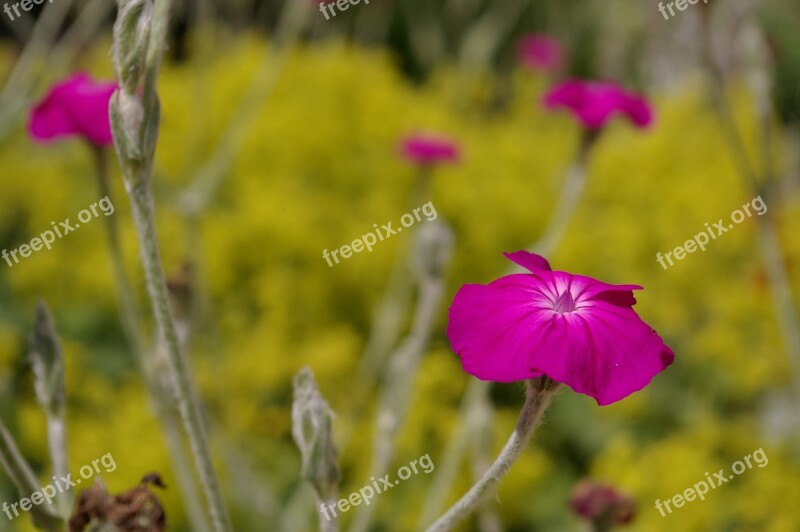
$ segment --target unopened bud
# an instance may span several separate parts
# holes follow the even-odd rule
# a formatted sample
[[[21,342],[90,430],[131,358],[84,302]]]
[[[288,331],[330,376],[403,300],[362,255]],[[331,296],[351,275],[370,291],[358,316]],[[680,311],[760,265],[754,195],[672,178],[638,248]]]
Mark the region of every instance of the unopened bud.
[[[64,367],[63,356],[60,344],[52,319],[45,303],[41,301],[37,304],[35,321],[30,339],[30,345],[29,356],[35,378],[35,390],[39,401],[43,409],[54,415],[60,415],[63,411],[65,400]]]
[[[430,278],[441,278],[452,257],[455,238],[453,232],[448,225],[438,220],[432,220],[421,226],[417,232],[414,244],[413,263],[414,269],[419,275]]]
[[[294,392],[292,409],[293,437],[300,451],[302,459],[302,477],[311,483],[321,498],[326,500],[334,495],[340,478],[340,473],[337,463],[337,453],[333,443],[332,422],[335,414],[320,393],[311,370],[305,367],[293,378]]]
[[[115,70],[122,90],[130,94],[134,94],[143,74],[146,54],[150,33],[150,29],[153,12],[153,0],[118,0],[118,6],[119,12],[114,27],[114,46],[113,53]]]

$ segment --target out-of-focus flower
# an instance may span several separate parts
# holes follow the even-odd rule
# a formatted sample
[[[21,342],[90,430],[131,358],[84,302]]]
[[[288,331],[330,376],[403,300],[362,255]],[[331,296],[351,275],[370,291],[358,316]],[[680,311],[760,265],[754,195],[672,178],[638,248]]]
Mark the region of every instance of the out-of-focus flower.
[[[517,49],[518,59],[522,64],[533,69],[548,72],[558,70],[564,63],[566,57],[566,53],[561,43],[556,39],[547,35],[541,34],[533,34],[524,37],[519,41]]]
[[[457,162],[460,158],[460,151],[456,142],[443,136],[426,133],[407,136],[402,143],[401,150],[403,157],[414,164],[423,165],[430,165],[443,162]]]
[[[51,141],[62,137],[79,136],[98,146],[105,146],[113,143],[109,117],[109,101],[118,84],[111,82],[95,82],[86,74],[77,74],[53,86],[43,100],[34,107],[30,114],[28,128],[30,134],[36,141]]]
[[[605,524],[607,530],[612,525],[621,525],[630,523],[635,516],[635,501],[627,495],[618,491],[611,486],[594,482],[588,479],[583,479],[574,486],[570,500],[570,506],[576,514],[592,522]]]
[[[465,285],[458,291],[450,308],[447,334],[453,349],[460,357],[465,371],[483,380],[510,382],[545,376],[570,386],[574,391],[592,396],[600,405],[611,404],[645,387],[653,377],[674,362],[674,354],[654,330],[641,320],[632,307],[636,303],[632,291],[642,288],[636,285],[611,285],[585,276],[552,270],[543,257],[523,251],[506,254],[507,258],[527,269],[532,273],[507,275],[487,285]]]
[[[635,125],[642,128],[650,125],[653,120],[653,110],[645,98],[629,92],[614,82],[605,82],[574,80],[570,80],[557,85],[548,92],[544,99],[544,106],[549,109],[560,107],[565,107],[574,113],[583,126],[589,129],[599,129],[605,126],[614,114],[621,114],[629,119]]]

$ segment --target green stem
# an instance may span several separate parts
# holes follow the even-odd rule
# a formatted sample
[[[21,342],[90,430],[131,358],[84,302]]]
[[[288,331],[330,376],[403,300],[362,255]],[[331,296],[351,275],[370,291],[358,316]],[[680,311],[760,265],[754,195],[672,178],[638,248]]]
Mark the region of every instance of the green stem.
[[[144,349],[140,337],[139,311],[126,274],[117,221],[115,216],[104,216],[108,246],[116,289],[120,302],[119,309],[123,332],[128,343],[135,356],[141,361],[144,353]],[[111,195],[107,153],[103,148],[92,145],[92,151],[97,172],[98,185],[101,196],[111,199]]]
[[[545,377],[527,381],[527,396],[516,426],[503,449],[489,469],[468,492],[441,517],[428,528],[425,532],[441,532],[450,530],[459,522],[466,518],[476,507],[481,501],[484,494],[501,480],[509,470],[529,441],[549,405],[557,385]]]
[[[27,497],[41,489],[38,482],[32,470],[24,458],[2,420],[0,420],[0,464],[4,467],[19,493],[21,497]],[[60,532],[64,529],[65,521],[53,512],[45,505],[34,505],[31,509],[31,514],[34,524],[50,532]]]
[[[133,186],[129,186],[129,193],[140,245],[148,292],[151,300],[154,316],[167,353],[167,358],[174,381],[174,390],[178,406],[194,457],[200,478],[205,490],[214,529],[220,532],[232,530],[229,518],[213,463],[200,407],[193,399],[195,395],[186,360],[182,353],[168,299],[168,293],[155,231],[154,206],[148,179],[142,179],[134,182]]]
[[[445,289],[443,278],[421,280],[421,292],[415,313],[412,328],[408,337],[392,356],[388,371],[387,388],[378,404],[377,423],[374,446],[375,450],[370,472],[376,477],[384,476],[394,456],[397,430],[401,427],[406,415],[414,379],[416,377],[420,361],[430,340],[437,311]],[[377,505],[377,500],[370,505],[363,506],[357,515],[352,526],[353,532],[364,532],[368,529]]]
[[[153,354],[145,348],[141,339],[142,330],[139,309],[125,269],[118,224],[114,216],[104,216],[109,251],[117,294],[119,298],[119,312],[124,336],[143,377],[154,411],[162,430],[170,457],[171,465],[181,490],[181,494],[192,529],[201,532],[208,530],[192,469],[185,456],[180,432],[175,429],[177,414],[171,404],[166,388],[159,386],[153,373],[156,363],[153,359]],[[92,152],[94,157],[101,197],[111,197],[107,150],[93,145]]]

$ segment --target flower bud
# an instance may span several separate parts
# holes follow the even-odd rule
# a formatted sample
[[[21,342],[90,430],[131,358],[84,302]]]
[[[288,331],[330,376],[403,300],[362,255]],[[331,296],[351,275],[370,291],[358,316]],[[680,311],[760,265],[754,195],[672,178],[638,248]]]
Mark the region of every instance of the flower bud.
[[[30,347],[29,356],[35,378],[35,390],[39,401],[45,411],[52,415],[60,416],[64,409],[65,401],[64,367],[62,351],[50,314],[45,303],[41,300],[37,305],[35,320],[30,340]]]
[[[440,278],[452,257],[455,238],[453,232],[448,225],[437,220],[432,220],[420,227],[416,235],[412,260],[414,269],[418,275],[428,278]]]
[[[583,479],[575,485],[570,501],[570,506],[576,514],[596,524],[605,524],[607,528],[613,525],[629,524],[635,516],[635,502],[629,496],[618,491],[611,486],[594,482],[588,479]]]
[[[123,91],[133,95],[142,78],[153,13],[153,4],[151,0],[118,0],[119,8],[119,13],[114,26],[114,47],[113,52],[115,71]]]
[[[333,443],[332,424],[334,413],[320,393],[311,370],[305,366],[293,379],[294,393],[292,409],[293,436],[302,456],[302,477],[311,483],[322,499],[328,499],[334,495],[340,478],[340,473],[337,463],[337,453]]]

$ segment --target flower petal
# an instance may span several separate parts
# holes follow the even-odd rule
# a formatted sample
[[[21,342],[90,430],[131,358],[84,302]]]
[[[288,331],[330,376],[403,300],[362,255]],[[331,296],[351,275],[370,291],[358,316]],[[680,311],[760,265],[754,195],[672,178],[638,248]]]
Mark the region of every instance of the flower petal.
[[[527,274],[516,274],[504,277],[488,285],[465,285],[458,291],[450,308],[447,334],[454,352],[460,357],[465,371],[481,379],[502,382],[512,382],[540,376],[540,372],[532,369],[529,357],[530,349],[530,327],[536,324],[536,315],[550,303],[534,289],[535,278]]]
[[[549,262],[544,258],[539,255],[522,250],[522,251],[504,253],[504,256],[510,260],[534,273],[539,270],[545,270],[550,271],[551,269]]]
[[[540,329],[534,340],[535,348],[531,354],[532,370],[541,372],[553,379],[568,385],[574,390],[594,397],[599,405],[606,405],[617,401],[645,387],[653,377],[671,364],[675,356],[655,331],[639,318],[631,308],[623,308],[605,301],[594,301],[580,311],[561,315],[555,318],[547,329]]]

